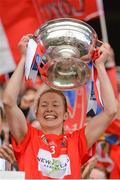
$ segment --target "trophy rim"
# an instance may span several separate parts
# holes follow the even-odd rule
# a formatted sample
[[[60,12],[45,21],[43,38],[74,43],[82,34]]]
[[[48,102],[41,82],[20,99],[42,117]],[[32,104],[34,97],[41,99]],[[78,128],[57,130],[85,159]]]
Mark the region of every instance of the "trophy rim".
[[[36,35],[34,36],[36,36],[43,32],[43,31],[47,31],[49,28],[49,30],[53,28],[55,28],[55,26],[59,26],[63,25],[65,26],[69,25],[69,28],[71,25],[71,27],[73,26],[69,23],[72,23],[77,26],[79,27],[83,26],[85,27],[90,31],[97,37],[97,34],[93,27],[87,23],[85,21],[73,18],[56,18],[51,20],[50,20],[44,23],[36,30],[34,34]],[[64,24],[64,23],[68,23],[69,24]]]

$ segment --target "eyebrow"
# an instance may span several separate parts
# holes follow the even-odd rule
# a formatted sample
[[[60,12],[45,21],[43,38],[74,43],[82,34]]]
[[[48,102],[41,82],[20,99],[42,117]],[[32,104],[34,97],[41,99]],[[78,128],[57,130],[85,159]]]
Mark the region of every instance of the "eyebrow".
[[[59,103],[59,101],[54,100],[53,103]],[[48,103],[48,101],[41,101],[43,102],[39,102],[42,103]]]
[[[49,103],[46,101],[40,101],[40,103],[38,104],[45,103]]]

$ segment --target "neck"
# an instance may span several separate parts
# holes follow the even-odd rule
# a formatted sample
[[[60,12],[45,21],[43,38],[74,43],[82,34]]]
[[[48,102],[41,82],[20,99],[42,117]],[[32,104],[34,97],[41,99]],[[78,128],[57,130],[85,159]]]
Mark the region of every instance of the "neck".
[[[43,133],[46,134],[54,134],[58,135],[63,134],[63,128],[58,127],[58,128],[53,129],[53,127],[51,128],[42,128],[44,127],[41,128]]]

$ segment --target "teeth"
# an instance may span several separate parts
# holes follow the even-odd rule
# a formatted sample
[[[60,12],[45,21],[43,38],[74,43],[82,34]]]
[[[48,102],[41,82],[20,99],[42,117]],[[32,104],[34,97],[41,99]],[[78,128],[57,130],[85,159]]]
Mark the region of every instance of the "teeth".
[[[55,119],[57,117],[53,115],[47,115],[46,114],[45,119]]]

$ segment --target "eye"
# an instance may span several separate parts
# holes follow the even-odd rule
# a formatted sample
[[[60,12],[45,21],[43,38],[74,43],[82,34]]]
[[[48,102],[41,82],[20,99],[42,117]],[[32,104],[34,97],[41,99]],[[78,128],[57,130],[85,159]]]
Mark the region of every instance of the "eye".
[[[40,104],[41,107],[47,107],[47,104],[45,103]]]
[[[53,106],[54,107],[58,107],[60,105],[58,103],[54,103]]]

